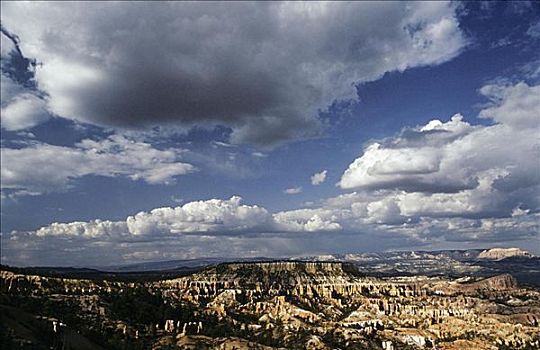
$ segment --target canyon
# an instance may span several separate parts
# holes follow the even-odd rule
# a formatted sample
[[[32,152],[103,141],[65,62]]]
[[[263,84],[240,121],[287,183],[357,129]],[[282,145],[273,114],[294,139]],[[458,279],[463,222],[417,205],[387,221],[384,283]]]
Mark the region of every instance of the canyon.
[[[282,261],[235,262],[215,264],[186,275],[122,280],[106,275],[86,279],[69,276],[45,276],[18,269],[2,268],[0,279],[3,348],[70,349],[362,349],[540,349],[540,291],[535,287],[521,286],[511,274],[457,277],[423,275],[380,277],[366,275],[354,263],[337,261]]]

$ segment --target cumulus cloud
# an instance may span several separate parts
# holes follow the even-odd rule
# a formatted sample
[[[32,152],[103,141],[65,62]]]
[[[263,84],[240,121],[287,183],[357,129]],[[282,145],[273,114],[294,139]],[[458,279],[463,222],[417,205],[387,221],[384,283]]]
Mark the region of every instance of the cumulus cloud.
[[[302,210],[272,214],[265,209],[256,205],[244,205],[240,197],[234,196],[228,199],[214,199],[190,202],[178,207],[157,208],[147,212],[142,212],[128,217],[122,221],[94,220],[86,222],[56,223],[42,227],[35,231],[4,233],[2,263],[30,264],[35,261],[56,265],[94,264],[99,260],[101,265],[113,263],[122,263],[144,259],[156,260],[165,259],[183,259],[216,256],[220,257],[237,256],[280,256],[279,254],[300,254],[308,251],[321,252],[320,246],[301,237],[307,233],[312,237],[318,237],[324,241],[324,232],[332,232],[338,234],[342,230],[337,217],[328,210]],[[335,244],[330,239],[325,246]]]
[[[125,222],[121,222],[103,221],[98,219],[88,222],[57,223],[53,223],[49,226],[43,227],[35,231],[35,235],[39,237],[54,236],[89,239],[119,239],[128,235],[128,228]]]
[[[482,239],[493,237],[501,240],[510,227],[523,228],[512,233],[512,238],[529,237],[534,227],[532,218],[538,216],[540,181],[539,164],[530,160],[540,158],[538,136],[540,129],[538,87],[519,83],[514,85],[487,86],[480,90],[490,101],[480,113],[480,117],[493,119],[492,126],[471,125],[460,115],[455,115],[448,121],[433,120],[419,127],[403,130],[399,135],[367,145],[362,155],[352,163],[344,173],[339,184],[342,188],[353,188],[358,191],[322,201],[319,208],[293,210],[272,214],[262,207],[242,205],[239,196],[224,201],[216,199],[189,203],[177,208],[160,208],[130,216],[124,223],[90,222],[88,228],[80,223],[60,224],[53,229],[74,230],[80,236],[111,236],[116,229],[120,238],[126,231],[130,237],[156,236],[185,233],[234,234],[281,232],[360,232],[376,230],[406,233],[416,238],[443,235],[449,239],[464,239],[474,226],[483,230]],[[139,172],[128,176],[153,181],[164,181],[170,176],[167,170],[162,177],[153,173],[161,168],[153,164],[150,171],[147,159],[161,158],[165,171],[178,155],[170,150],[155,150],[151,146],[117,137],[101,141],[83,140],[73,152],[79,157],[81,152],[100,166],[102,175],[109,176],[123,174],[122,164],[134,167],[133,159],[126,164],[125,155],[137,154],[142,158],[136,162]],[[23,182],[25,178],[15,174],[32,174],[6,165],[3,181]],[[7,159],[24,161],[24,149],[12,151]],[[302,188],[297,187],[284,191],[290,194],[299,193]],[[64,182],[72,175],[62,174],[59,181]],[[441,228],[443,222],[453,222],[452,227]],[[26,190],[37,190],[23,186],[13,187]],[[101,156],[105,157],[102,163],[94,161]],[[51,182],[52,175],[41,176]],[[122,156],[112,149],[121,148]],[[40,171],[47,171],[44,166],[37,166]],[[470,235],[471,241],[481,236]],[[149,152],[153,157],[142,157]]]
[[[300,187],[294,187],[285,189],[283,192],[286,194],[292,195],[294,194],[298,194],[302,192],[302,187],[298,186]]]
[[[363,155],[355,160],[344,173],[338,185],[344,189],[364,188],[371,189],[392,188],[411,191],[455,192],[461,190],[475,187],[477,183],[476,178],[470,174],[467,168],[456,168],[452,161],[457,160],[454,151],[461,151],[454,149],[448,149],[448,145],[458,145],[465,135],[471,133],[474,129],[470,124],[464,121],[462,116],[458,114],[452,117],[450,121],[443,123],[438,120],[431,121],[424,126],[411,130],[405,130],[398,138],[385,140],[381,143],[376,142],[367,146]]]
[[[41,3],[2,2],[2,24],[20,37],[20,46],[28,56],[37,58],[42,64],[36,72],[37,85],[47,94],[47,109],[58,116],[105,126],[136,128],[158,125],[223,125],[232,128],[231,142],[270,146],[285,140],[317,134],[322,126],[316,114],[336,100],[357,98],[354,84],[377,79],[386,72],[401,71],[411,67],[439,64],[456,56],[467,45],[456,16],[456,5],[449,2],[411,3],[396,2],[380,3],[357,2],[321,3],[317,2],[237,3],[212,3],[164,2],[159,4],[117,2]]]
[[[405,130],[397,136],[367,145],[362,155],[350,164],[342,176],[339,186],[346,189],[353,188],[362,192],[336,198],[332,201],[339,206],[351,206],[354,215],[364,223],[375,223],[417,236],[428,233],[433,236],[435,231],[442,232],[448,240],[495,239],[529,237],[539,227],[533,223],[540,207],[540,165],[532,159],[540,159],[540,146],[538,136],[540,132],[540,86],[530,86],[525,83],[518,83],[514,85],[488,85],[479,90],[491,102],[478,114],[482,118],[490,118],[495,124],[487,126],[472,126],[459,115],[455,115],[447,122],[433,120],[423,126]],[[456,225],[441,228],[444,222],[461,222],[471,226]],[[473,226],[478,232],[473,234]]]
[[[342,229],[342,226],[337,222],[339,219],[331,210],[321,209],[298,209],[300,210],[285,211],[274,214],[275,227],[276,227],[278,231],[295,232],[309,232],[332,231],[337,231]]]
[[[213,199],[202,201],[196,201],[187,203],[182,206],[174,207],[157,208],[147,212],[141,212],[128,217],[125,221],[107,221],[97,220],[86,222],[56,223],[43,227],[32,233],[39,237],[58,237],[103,240],[136,240],[140,238],[156,240],[168,235],[195,234],[227,234],[233,232],[258,232],[270,229],[273,224],[271,214],[265,209],[256,205],[252,206],[242,204],[242,197],[234,196],[227,200]]]
[[[31,232],[14,232],[9,234],[4,252],[11,261],[27,261],[16,253],[35,254],[55,242],[63,255],[74,249],[82,249],[89,257],[110,256],[111,251],[119,252],[127,259],[163,257],[180,257],[171,250],[182,251],[182,258],[194,254],[209,256],[220,254],[220,240],[228,242],[227,252],[244,252],[250,256],[285,254],[297,251],[316,251],[322,242],[335,249],[346,250],[368,238],[383,242],[385,238],[391,238],[397,249],[405,244],[441,246],[455,242],[521,242],[521,247],[538,238],[540,215],[540,168],[535,160],[540,159],[540,124],[538,87],[520,83],[512,85],[493,85],[479,90],[490,100],[479,116],[491,119],[492,125],[471,125],[458,114],[446,121],[432,120],[424,125],[404,130],[395,136],[367,145],[362,155],[351,163],[340,180],[340,187],[356,191],[321,201],[318,207],[272,213],[256,205],[243,205],[240,197],[191,202],[174,208],[160,208],[136,214],[117,222],[96,220],[88,222],[56,223]],[[162,152],[147,145],[121,138],[98,141],[87,140],[80,143],[74,153],[88,153],[97,157],[103,149],[106,158],[118,155],[110,149],[130,142],[136,148],[162,156]],[[103,164],[105,176],[124,175],[122,168],[108,168]],[[18,178],[14,172],[1,177],[12,181]],[[162,157],[164,163],[176,160],[174,151],[170,158]],[[139,177],[150,179],[142,166]],[[44,165],[35,167],[50,177]],[[61,175],[61,181],[66,181],[70,175]],[[121,158],[111,163],[124,164]]]
[[[19,195],[31,193],[37,194],[55,191],[62,191],[70,187],[73,179],[89,175],[112,177],[122,176],[135,180],[141,179],[150,184],[164,184],[173,183],[176,176],[183,175],[194,171],[196,167],[180,161],[183,151],[178,149],[156,149],[151,144],[132,140],[120,135],[112,135],[105,139],[99,140],[84,139],[73,147],[59,146],[36,142],[22,148],[1,148],[2,165],[1,172],[1,185],[2,191],[7,191],[14,195]]]
[[[392,225],[401,224],[409,220],[405,216],[401,215],[401,210],[399,206],[393,198],[388,197],[381,200],[369,202],[366,207],[365,222],[369,223],[382,224],[388,224]]]
[[[127,217],[125,221],[94,220],[87,222],[54,223],[29,233],[38,237],[62,237],[74,239],[97,240],[117,240],[160,239],[167,236],[176,236],[185,234],[218,235],[257,233],[298,232],[316,232],[341,230],[338,217],[331,210],[317,209],[306,209],[280,212],[272,214],[262,207],[255,205],[248,205],[242,204],[242,197],[234,196],[228,199],[211,199],[203,201],[194,201],[173,208],[169,207],[157,208],[147,212],[141,212]]]
[[[267,229],[271,224],[271,216],[266,209],[256,206],[241,205],[242,197],[234,196],[228,200],[210,199],[212,200],[191,202],[177,208],[157,208],[147,213],[143,212],[127,218],[126,222],[130,233],[136,236],[142,235],[166,233],[174,234],[185,233],[215,233],[246,232],[250,230],[256,232],[262,229]]]
[[[319,185],[323,183],[326,179],[327,174],[327,170],[324,170],[311,176],[311,181],[312,185]]]

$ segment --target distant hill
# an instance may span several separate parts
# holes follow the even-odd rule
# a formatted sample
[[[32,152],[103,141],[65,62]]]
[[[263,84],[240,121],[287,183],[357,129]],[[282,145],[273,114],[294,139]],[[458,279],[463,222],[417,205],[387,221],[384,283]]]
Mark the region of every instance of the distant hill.
[[[531,254],[527,251],[523,250],[519,248],[494,248],[482,251],[478,256],[479,259],[487,259],[498,260],[511,257],[531,257]]]

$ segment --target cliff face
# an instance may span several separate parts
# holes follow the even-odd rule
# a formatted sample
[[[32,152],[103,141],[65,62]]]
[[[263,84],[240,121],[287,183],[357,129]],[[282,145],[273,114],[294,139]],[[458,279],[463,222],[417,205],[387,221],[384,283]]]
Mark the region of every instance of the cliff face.
[[[194,276],[206,279],[208,278],[225,281],[235,280],[242,284],[251,284],[256,283],[268,288],[278,284],[283,287],[289,287],[304,283],[319,283],[336,281],[345,282],[350,282],[354,280],[353,274],[356,270],[353,265],[336,262],[263,262],[259,263],[237,263],[221,264]]]
[[[194,274],[188,277],[174,280],[174,281],[187,283],[193,285],[215,283],[222,288],[228,288],[227,286],[243,288],[253,288],[257,286],[264,289],[285,288],[293,288],[300,284],[343,283],[349,283],[354,282],[355,276],[355,270],[354,266],[344,263],[330,262],[260,262],[258,263],[226,263],[211,267],[199,273]]]
[[[215,269],[215,272],[224,275],[233,273],[236,274],[240,271],[245,271],[248,269],[252,268],[266,275],[278,274],[285,272],[298,274],[323,275],[327,274],[340,275],[348,275],[350,271],[346,271],[347,266],[350,269],[355,268],[348,264],[339,262],[320,262],[322,261],[310,262],[284,261],[278,261],[274,262],[237,263],[226,263],[218,265]]]
[[[378,295],[405,296],[426,295],[426,290],[421,288],[421,284],[414,282],[390,283],[372,278],[363,278],[358,276],[358,272],[354,265],[338,262],[262,262],[258,263],[233,263],[221,264],[196,274],[187,277],[158,282],[159,288],[187,290],[194,300],[214,297],[227,290],[231,290],[248,298],[257,298],[263,295],[270,296],[286,295],[317,300],[332,300],[355,295]]]
[[[517,282],[514,277],[509,274],[503,274],[493,277],[487,278],[477,282],[469,284],[467,287],[472,289],[479,290],[492,290],[490,291],[505,290],[515,288],[518,286]]]

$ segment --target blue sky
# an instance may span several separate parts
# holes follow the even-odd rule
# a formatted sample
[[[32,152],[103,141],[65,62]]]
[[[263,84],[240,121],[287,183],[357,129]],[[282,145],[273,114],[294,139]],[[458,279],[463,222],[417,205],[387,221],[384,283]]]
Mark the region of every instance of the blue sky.
[[[539,232],[540,36],[540,5],[521,2],[311,3],[47,3],[2,2],[2,211],[2,263],[21,265],[73,265],[96,266],[154,260],[206,257],[290,256],[404,249],[429,249],[518,246],[540,254]]]

